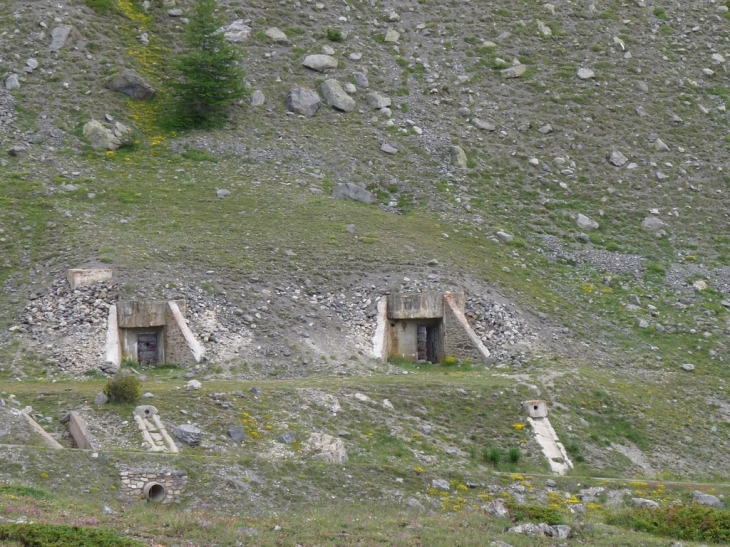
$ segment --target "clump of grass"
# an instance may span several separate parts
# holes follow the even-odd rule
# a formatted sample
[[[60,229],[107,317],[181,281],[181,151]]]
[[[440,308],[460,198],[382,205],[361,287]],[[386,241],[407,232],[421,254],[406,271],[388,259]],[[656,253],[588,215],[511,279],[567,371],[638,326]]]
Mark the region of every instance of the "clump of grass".
[[[218,164],[219,158],[210,153],[206,151],[192,148],[182,153],[181,156],[189,160],[194,161],[206,161],[216,163]]]
[[[501,463],[503,455],[501,450],[497,447],[485,447],[483,451],[483,457],[484,461],[490,463],[496,467]]]
[[[535,505],[520,505],[512,501],[508,501],[505,505],[509,510],[512,517],[515,521],[529,521],[535,523],[545,523],[551,525],[564,524],[564,518],[562,514],[559,510],[553,508]]]
[[[677,505],[655,508],[642,508],[608,516],[607,524],[612,524],[635,530],[688,541],[707,541],[726,544],[730,543],[730,512],[696,504],[691,506]]]
[[[334,42],[344,42],[344,36],[341,29],[333,28],[327,28],[326,33],[327,39]]]
[[[0,541],[14,541],[25,547],[53,546],[74,547],[82,547],[92,545],[96,547],[142,547],[141,543],[130,539],[117,537],[113,532],[103,530],[89,529],[73,526],[32,523],[34,524],[8,524],[0,525]]]
[[[512,464],[517,464],[520,460],[522,456],[521,452],[518,447],[513,447],[509,449],[508,454],[508,461]]]
[[[132,403],[138,400],[141,395],[141,382],[137,377],[127,373],[119,372],[113,378],[109,379],[103,390],[104,394],[108,397],[111,402]]]

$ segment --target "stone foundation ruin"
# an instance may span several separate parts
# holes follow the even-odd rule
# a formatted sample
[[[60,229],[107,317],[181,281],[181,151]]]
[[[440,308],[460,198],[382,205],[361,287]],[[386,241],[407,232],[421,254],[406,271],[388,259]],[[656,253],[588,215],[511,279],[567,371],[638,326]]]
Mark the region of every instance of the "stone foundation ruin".
[[[163,470],[159,471],[128,468],[123,468],[120,473],[121,485],[120,491],[128,497],[142,499],[165,504],[176,502],[184,492],[187,484],[187,474],[183,472],[174,470]]]

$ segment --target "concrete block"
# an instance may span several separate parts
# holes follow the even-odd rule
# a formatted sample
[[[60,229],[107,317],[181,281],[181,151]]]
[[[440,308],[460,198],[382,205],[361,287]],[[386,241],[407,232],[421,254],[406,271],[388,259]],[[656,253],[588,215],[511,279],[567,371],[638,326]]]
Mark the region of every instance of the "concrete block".
[[[93,450],[94,448],[88,437],[87,426],[85,422],[81,416],[75,412],[71,412],[68,424],[69,430],[75,442],[76,446],[80,449]]]
[[[548,414],[547,403],[542,400],[531,400],[523,402],[523,408],[527,413],[529,417],[534,418],[545,418]]]
[[[442,293],[430,293],[402,294],[396,293],[388,296],[388,319],[420,319],[439,318],[443,317],[444,310],[443,297]]]
[[[110,281],[113,277],[113,269],[69,269],[67,272],[67,279],[72,290],[105,281]]]

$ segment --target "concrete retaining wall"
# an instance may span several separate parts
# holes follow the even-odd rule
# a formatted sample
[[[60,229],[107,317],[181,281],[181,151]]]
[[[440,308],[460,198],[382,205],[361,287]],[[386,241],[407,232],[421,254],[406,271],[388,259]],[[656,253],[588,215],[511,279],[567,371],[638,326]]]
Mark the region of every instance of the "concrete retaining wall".
[[[120,491],[128,497],[143,498],[145,486],[151,483],[157,483],[163,486],[166,492],[166,497],[160,502],[167,504],[180,499],[180,495],[184,493],[187,483],[187,474],[183,472],[174,470],[160,470],[162,471],[125,468],[120,471],[121,486]]]
[[[69,269],[67,272],[67,279],[72,290],[94,284],[95,283],[111,280],[113,276],[113,269]]]

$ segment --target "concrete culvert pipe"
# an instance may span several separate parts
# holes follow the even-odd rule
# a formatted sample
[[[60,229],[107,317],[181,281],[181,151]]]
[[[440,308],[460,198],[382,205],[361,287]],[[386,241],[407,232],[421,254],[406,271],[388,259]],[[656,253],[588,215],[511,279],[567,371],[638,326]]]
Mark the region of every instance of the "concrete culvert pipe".
[[[166,490],[164,486],[156,482],[149,482],[144,486],[143,491],[144,496],[147,500],[157,502],[162,502],[165,498],[167,494]]]

